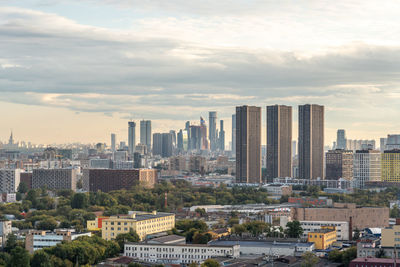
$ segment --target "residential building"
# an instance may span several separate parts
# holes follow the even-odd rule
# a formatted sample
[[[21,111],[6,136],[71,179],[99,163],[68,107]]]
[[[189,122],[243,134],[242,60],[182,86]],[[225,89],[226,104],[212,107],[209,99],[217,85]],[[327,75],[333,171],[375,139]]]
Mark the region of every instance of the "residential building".
[[[26,184],[28,188],[28,189],[32,189],[32,172],[21,172],[20,175],[20,182],[22,182]]]
[[[400,225],[396,224],[389,227],[383,228],[381,232],[381,246],[384,247],[400,247]]]
[[[282,177],[292,177],[292,106],[276,105],[273,106],[267,106],[267,177],[268,181],[272,181],[273,178]]]
[[[336,147],[337,149],[341,149],[345,150],[346,148],[346,134],[344,129],[338,129],[337,132],[337,136]]]
[[[232,131],[231,135],[232,141],[231,140],[232,146],[232,155],[236,155],[236,114],[233,114],[232,117]]]
[[[77,174],[77,170],[71,168],[67,169],[34,169],[32,176],[32,189],[42,188],[46,188],[50,190],[68,189],[72,190],[76,190]]]
[[[210,111],[209,114],[209,135],[210,145],[211,151],[214,151],[218,149],[218,145],[217,138],[218,140],[217,131],[217,112],[213,111]]]
[[[169,168],[170,170],[179,171],[183,171],[187,170],[186,158],[182,156],[174,156],[176,157],[171,157],[169,160]]]
[[[390,258],[379,258],[371,257],[373,258],[366,257],[364,258],[357,258],[353,260],[349,263],[349,267],[400,267],[400,262],[398,262],[398,260]]]
[[[381,155],[381,177],[382,181],[387,182],[400,182],[400,149],[394,149],[390,150],[385,150]]]
[[[212,258],[221,257],[238,258],[240,255],[240,245],[229,245],[225,246],[221,245],[191,244],[160,244],[138,243],[133,243],[127,242],[124,247],[124,256],[136,258],[141,261],[152,263],[164,264],[168,265],[173,264],[182,265],[188,265],[192,263],[201,264],[206,260]]]
[[[338,180],[341,178],[345,179],[349,181],[353,179],[353,152],[350,150],[337,149],[335,150],[329,150],[326,154],[326,179],[331,180]]]
[[[376,144],[375,145],[375,140],[353,140],[347,139],[346,142],[346,148],[347,150],[351,150],[354,152],[357,150],[366,150],[370,149],[375,150]]]
[[[308,233],[307,242],[314,243],[315,247],[315,249],[320,250],[325,250],[331,247],[333,243],[337,241],[337,237],[335,227],[327,226],[323,226],[319,229],[315,230]]]
[[[109,159],[90,159],[89,162],[89,168],[94,169],[108,169],[112,167],[112,161]]]
[[[400,149],[400,134],[392,134],[387,136],[386,148],[385,149],[387,150]]]
[[[168,231],[175,227],[175,214],[171,213],[167,213],[154,211],[150,213],[145,212],[133,211],[128,215],[124,215],[110,216],[109,218],[102,220],[102,238],[106,240],[112,240],[116,238],[118,234],[125,233],[129,233],[130,229],[136,231],[141,241],[145,239],[147,235]]]
[[[387,227],[389,224],[389,207],[358,207],[353,203],[334,203],[332,207],[295,207],[291,209],[291,217],[293,220],[304,221],[344,221],[348,222],[352,221],[351,225],[352,229],[363,229],[373,227]]]
[[[151,121],[149,120],[144,120],[140,121],[140,143],[146,146],[147,147],[147,151],[151,151],[151,144],[152,144],[151,140],[152,134],[152,130]]]
[[[136,123],[132,121],[129,121],[128,124],[128,143],[129,153],[131,156],[135,152],[136,138]]]
[[[380,138],[380,150],[382,154],[385,150],[387,150],[386,146],[387,142],[387,138]]]
[[[363,189],[366,182],[377,181],[381,181],[381,155],[380,151],[374,150],[357,150],[354,155],[353,168],[353,175],[354,187]]]
[[[139,183],[146,187],[151,188],[154,186],[157,181],[157,170],[153,169],[123,169],[119,170],[109,169],[83,169],[83,189],[87,191],[94,192],[100,191],[107,192],[115,190],[127,189],[131,188],[135,184]]]
[[[111,151],[114,152],[116,151],[116,136],[113,132],[111,135]]]
[[[0,193],[12,193],[17,192],[18,187],[20,183],[20,181],[21,169],[0,169]]]
[[[334,227],[336,230],[336,236],[337,240],[351,240],[351,234],[349,231],[349,222],[343,221],[300,221],[300,224],[303,230],[303,233],[302,238],[307,238],[309,233],[317,231],[323,227],[324,226]]]
[[[49,247],[55,246],[63,242],[67,242],[72,241],[79,237],[84,236],[91,236],[91,232],[85,233],[75,233],[75,229],[56,229],[54,232],[41,230],[33,230],[29,231],[25,238],[25,248],[29,253],[33,254],[37,250]]]
[[[236,107],[236,183],[262,183],[261,170],[261,107],[249,106]]]
[[[124,150],[118,150],[113,153],[113,160],[116,161],[127,161],[128,159],[128,151]]]
[[[189,163],[189,170],[192,172],[201,173],[205,173],[207,166],[206,167],[207,162],[206,158],[198,155],[192,155],[194,156],[190,156]]]
[[[224,125],[224,121],[222,120],[220,120],[220,127],[218,141],[218,148],[220,151],[224,151],[225,149],[225,136]]]
[[[307,104],[305,105],[300,105],[299,108],[298,148],[299,170],[299,178],[304,179],[311,179],[324,178],[324,106]]]
[[[94,219],[96,220],[88,220],[87,223],[87,230],[90,231],[100,231],[102,229],[102,225],[103,221],[104,220],[109,218],[109,216],[99,216]]]

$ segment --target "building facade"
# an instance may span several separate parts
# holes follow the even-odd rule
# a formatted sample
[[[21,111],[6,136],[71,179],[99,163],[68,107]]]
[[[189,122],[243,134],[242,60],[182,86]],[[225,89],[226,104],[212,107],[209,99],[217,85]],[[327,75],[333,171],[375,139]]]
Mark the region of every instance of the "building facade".
[[[217,138],[218,140],[217,131],[217,112],[213,111],[210,111],[209,114],[209,133],[210,147],[212,151],[214,151],[218,149],[218,145]]]
[[[353,152],[350,150],[337,149],[335,150],[329,150],[326,154],[326,180],[338,180],[341,178],[351,181],[353,178]]]
[[[102,233],[102,238],[106,240],[112,240],[116,238],[118,234],[129,233],[131,229],[136,232],[141,240],[145,239],[147,235],[168,231],[175,227],[175,214],[171,213],[158,212],[154,211],[150,213],[144,212],[139,212],[135,211],[127,215],[110,216],[109,218],[102,220],[102,225],[101,229]]]
[[[385,150],[383,154],[382,152],[381,159],[381,177],[382,181],[387,182],[400,182],[400,149],[393,149],[391,150]]]
[[[126,243],[124,247],[124,256],[135,258],[139,260],[151,263],[168,264],[179,264],[188,265],[192,263],[201,264],[206,260],[211,258],[222,257],[238,258],[240,255],[240,246],[236,245],[220,246],[216,245],[186,244],[159,244],[137,243]]]
[[[303,230],[303,233],[302,238],[306,238],[308,237],[308,233],[317,231],[318,230],[322,228],[320,227],[326,226],[335,227],[336,231],[336,236],[337,240],[351,240],[351,234],[349,234],[349,222],[343,221],[300,221],[300,224]]]
[[[337,132],[337,138],[336,145],[336,149],[341,149],[345,150],[346,148],[346,134],[344,129],[338,129]]]
[[[68,189],[76,191],[77,174],[77,170],[70,168],[68,169],[34,169],[32,176],[32,189],[42,188],[46,188],[52,190]]]
[[[153,169],[123,169],[119,170],[109,169],[83,169],[83,189],[90,192],[96,192],[99,190],[105,192],[114,191],[112,190],[130,189],[134,185],[139,183],[145,187],[152,188],[156,184],[157,180],[157,170]]]
[[[323,226],[319,229],[315,230],[308,233],[307,242],[314,243],[315,247],[315,249],[320,250],[325,250],[331,247],[333,243],[337,241],[337,239],[335,227],[329,226]]]
[[[262,183],[261,172],[261,108],[253,106],[241,106],[236,108],[236,183]]]
[[[357,150],[354,155],[354,159],[353,174],[354,175],[353,182],[353,187],[363,189],[365,185],[365,182],[376,181],[381,181],[381,155],[380,151],[374,150]]]
[[[299,178],[304,179],[311,179],[324,178],[324,106],[306,104],[308,105],[299,105],[299,111],[298,146],[299,174]]]
[[[232,148],[231,148],[233,156],[234,155],[236,155],[236,114],[233,114],[232,117],[232,127],[231,140]]]
[[[152,136],[152,132],[151,121],[149,120],[144,120],[140,121],[140,143],[147,146],[147,151],[151,151],[151,144],[152,144],[151,140]]]
[[[13,193],[17,192],[18,187],[20,183],[21,170],[19,169],[0,169],[0,193]]]
[[[128,122],[128,146],[130,155],[133,155],[134,151],[135,153],[136,137],[136,123],[132,121]]]
[[[276,105],[272,106],[267,106],[267,179],[271,182],[273,178],[282,177],[292,177],[292,127],[292,107],[281,105]]]

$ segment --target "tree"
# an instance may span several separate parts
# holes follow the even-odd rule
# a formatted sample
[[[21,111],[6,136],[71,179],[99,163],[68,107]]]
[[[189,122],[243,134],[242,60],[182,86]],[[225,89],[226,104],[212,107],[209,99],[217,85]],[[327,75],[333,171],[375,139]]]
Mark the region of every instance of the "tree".
[[[202,233],[196,232],[193,237],[193,243],[196,244],[207,244],[211,239],[212,241],[212,237],[210,233]]]
[[[119,245],[121,251],[125,250],[124,249],[124,244],[127,242],[139,242],[140,240],[140,238],[136,232],[131,228],[129,232],[130,233],[118,234],[115,240]]]
[[[10,253],[15,247],[16,249],[17,243],[17,236],[12,233],[10,233],[7,237],[6,246],[4,247],[4,251],[8,253]]]
[[[381,248],[376,252],[375,257],[378,258],[384,258],[386,257],[386,253],[384,249]]]
[[[57,221],[55,221],[55,219],[51,217],[50,217],[48,218],[47,218],[38,222],[36,226],[36,229],[41,230],[48,230],[53,231],[58,225]]]
[[[342,258],[342,262],[345,266],[349,266],[349,263],[354,259],[357,257],[357,248],[355,247],[351,247],[343,252]]]
[[[31,261],[31,267],[52,267],[53,265],[51,261],[50,256],[42,250],[39,250],[34,253],[34,254]]]
[[[198,208],[194,211],[200,215],[200,217],[204,217],[205,214],[206,216],[206,212],[204,208]]]
[[[337,250],[335,250],[331,251],[328,255],[329,262],[330,261],[338,263],[341,263],[342,261],[342,252],[341,252]]]
[[[299,221],[291,221],[293,222],[288,222],[286,226],[287,228],[285,232],[288,237],[293,238],[300,238],[300,237],[303,233],[303,229],[302,229]]]
[[[213,259],[206,259],[208,260],[204,261],[205,262],[201,264],[201,267],[218,267],[220,266],[219,262]]]
[[[316,255],[311,252],[305,252],[302,257],[302,261],[301,266],[304,267],[312,267],[316,265],[319,261],[319,259]]]
[[[84,193],[78,193],[74,195],[71,202],[71,207],[74,209],[83,209],[87,207],[88,205],[88,199],[86,194]]]
[[[23,194],[27,193],[29,189],[26,183],[24,182],[20,182],[20,183],[17,190],[18,190],[19,193]]]
[[[144,266],[138,263],[134,262],[135,263],[130,263],[129,262],[128,267],[140,267]]]
[[[246,232],[246,227],[243,225],[242,225],[237,224],[233,226],[233,232],[238,235],[242,236],[243,233]]]
[[[10,252],[11,256],[9,261],[6,266],[9,267],[26,267],[30,265],[30,257],[28,251],[23,248],[19,246],[17,246]]]

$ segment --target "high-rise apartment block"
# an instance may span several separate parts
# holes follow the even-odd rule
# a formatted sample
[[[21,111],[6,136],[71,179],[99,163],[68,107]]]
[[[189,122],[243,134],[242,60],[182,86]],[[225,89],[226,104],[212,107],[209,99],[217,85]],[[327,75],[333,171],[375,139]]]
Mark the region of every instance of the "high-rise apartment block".
[[[0,193],[13,193],[17,192],[18,187],[20,183],[20,179],[21,171],[20,169],[0,169]]]
[[[340,149],[331,150],[326,153],[326,180],[338,180],[341,178],[351,181],[353,178],[353,151]]]
[[[213,111],[212,111],[210,112],[209,113],[209,133],[210,147],[212,151],[214,151],[218,149],[218,145],[217,138],[218,140],[217,131],[217,112]]]
[[[382,178],[381,176],[382,181],[391,182],[400,182],[400,149],[393,149],[391,150],[385,150],[383,154],[382,152],[381,165],[381,172]]]
[[[400,149],[400,134],[392,134],[387,136],[386,148],[385,149],[387,150]]]
[[[162,157],[171,157],[173,153],[173,135],[170,133],[156,133],[154,134],[153,135],[153,155],[159,155]]]
[[[341,129],[337,130],[337,135],[336,148],[339,149],[346,149],[346,134],[344,129]]]
[[[114,152],[116,151],[116,136],[113,132],[111,135],[111,151]]]
[[[220,151],[224,151],[225,149],[225,136],[224,125],[224,121],[222,120],[220,120],[220,127],[218,141],[218,148]]]
[[[381,181],[381,155],[380,151],[374,150],[368,149],[370,150],[357,150],[354,156],[354,164],[353,168],[354,168],[353,172],[354,178],[353,176],[354,187],[357,188],[363,189],[365,185],[365,182],[374,181]]]
[[[236,114],[233,114],[232,117],[232,134],[231,132],[232,138],[232,154],[235,155],[236,155]]]
[[[323,179],[324,169],[324,118],[324,106],[307,104],[299,106],[299,140],[298,148],[299,170],[299,178],[304,179],[315,179],[319,178]]]
[[[34,169],[32,176],[32,189],[42,188],[46,188],[51,190],[55,190],[66,189],[76,190],[76,182],[77,170],[69,168],[70,169]]]
[[[152,134],[151,121],[149,120],[144,120],[140,121],[140,143],[147,146],[147,151],[151,151],[151,147],[152,141],[151,143]]]
[[[83,186],[84,190],[92,192],[96,192],[99,190],[105,192],[114,191],[112,190],[130,189],[134,185],[138,183],[146,187],[150,188],[154,186],[157,181],[157,170],[153,169],[130,169],[122,170],[100,169],[83,169]]]
[[[133,155],[134,151],[135,153],[136,137],[136,123],[132,121],[131,121],[129,122],[128,123],[128,143],[129,151],[130,155]]]
[[[267,106],[267,177],[271,182],[273,178],[282,177],[291,177],[292,175],[292,136],[292,107],[281,105],[276,105],[272,106]]]
[[[261,176],[261,107],[249,106],[240,106],[236,108],[236,183],[262,183]]]

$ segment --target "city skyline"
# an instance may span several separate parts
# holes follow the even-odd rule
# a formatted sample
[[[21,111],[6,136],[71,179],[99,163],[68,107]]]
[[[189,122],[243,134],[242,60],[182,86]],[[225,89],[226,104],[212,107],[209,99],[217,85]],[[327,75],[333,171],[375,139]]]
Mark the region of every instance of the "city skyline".
[[[337,129],[345,129],[349,139],[376,139],[398,131],[400,111],[398,101],[400,95],[398,78],[398,19],[395,3],[376,4],[372,1],[357,1],[337,1],[334,6],[327,1],[288,2],[242,1],[228,4],[224,1],[182,5],[179,1],[154,1],[150,3],[132,0],[101,1],[12,0],[0,2],[0,35],[3,41],[0,45],[3,55],[0,59],[0,112],[8,115],[0,117],[0,140],[7,140],[10,128],[14,129],[17,140],[30,140],[35,143],[94,142],[109,140],[109,134],[115,132],[118,137],[126,136],[125,123],[132,118],[137,122],[143,118],[154,121],[154,131],[163,132],[169,130],[168,125],[177,125],[174,130],[181,128],[182,121],[194,120],[200,115],[207,119],[207,111],[215,110],[225,122],[225,128],[230,129],[230,118],[235,106],[246,105],[264,106],[278,104],[296,107],[300,104],[314,103],[326,106],[326,145],[334,141]],[[230,140],[230,130],[225,139]]]

